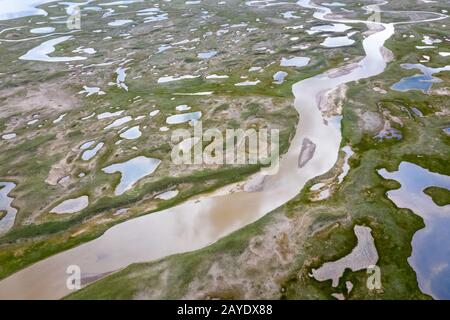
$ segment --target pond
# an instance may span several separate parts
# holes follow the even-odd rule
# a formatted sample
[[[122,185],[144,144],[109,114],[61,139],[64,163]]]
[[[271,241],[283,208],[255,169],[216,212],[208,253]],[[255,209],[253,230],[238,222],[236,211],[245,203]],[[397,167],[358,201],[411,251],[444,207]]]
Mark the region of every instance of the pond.
[[[450,299],[450,205],[439,206],[423,191],[428,187],[433,186],[450,189],[450,177],[430,171],[412,163],[402,162],[397,171],[389,172],[383,168],[377,172],[385,179],[397,180],[401,185],[400,189],[392,190],[387,192],[388,198],[394,202],[397,207],[409,209],[424,219],[425,227],[414,234],[412,241],[412,253],[408,261],[416,272],[420,289],[425,293],[429,294],[438,299]]]
[[[130,116],[124,116],[114,121],[110,124],[104,128],[106,130],[120,126],[132,120],[132,117]]]
[[[38,15],[45,16],[48,14],[45,10],[36,8],[39,6],[46,3],[52,2],[55,0],[22,0],[18,1],[0,1],[0,20],[6,20],[18,18]]]
[[[422,74],[415,75],[408,77],[402,79],[391,87],[393,90],[400,91],[418,90],[424,93],[428,93],[434,83],[442,82],[442,80],[432,76],[435,74],[444,71],[450,71],[450,65],[440,68],[435,68],[427,67],[421,64],[402,64],[401,67],[408,70],[416,69],[422,72]]]
[[[310,58],[306,57],[295,57],[291,58],[283,58],[281,59],[280,66],[289,67],[301,67],[305,66],[310,62]]]
[[[214,50],[209,50],[211,51],[202,52],[198,53],[197,57],[201,59],[208,59],[215,56],[218,52]]]
[[[66,200],[61,203],[55,207],[49,212],[59,214],[64,214],[75,213],[80,211],[87,207],[89,203],[89,199],[88,196],[84,195],[77,198],[71,199]]]
[[[282,84],[283,83],[285,78],[288,74],[287,72],[281,71],[277,71],[273,76],[274,83],[278,84]]]
[[[185,113],[181,114],[173,115],[166,118],[166,123],[169,124],[179,124],[198,120],[202,117],[202,113],[201,111],[197,111],[195,112]]]
[[[128,129],[119,135],[121,136],[119,137],[129,140],[131,140],[139,138],[142,134],[139,126],[135,126]]]
[[[168,191],[161,193],[154,197],[157,199],[166,200],[167,200],[171,199],[177,196],[179,192],[178,190],[171,190],[169,191]]]
[[[82,160],[87,161],[91,160],[94,156],[95,157],[98,152],[103,148],[104,144],[103,142],[99,142],[94,148],[84,151],[81,156]]]
[[[117,27],[118,26],[122,26],[128,24],[133,23],[133,20],[125,19],[121,20],[115,20],[113,21],[108,23],[109,26]]]
[[[4,140],[10,140],[15,138],[16,137],[16,133],[6,133],[8,134],[4,134],[0,137]]]
[[[120,181],[115,190],[115,195],[120,195],[131,189],[139,180],[155,171],[161,162],[159,159],[144,157],[146,156],[139,156],[124,162],[111,165],[102,169],[103,172],[110,174],[119,172],[121,175]]]
[[[8,196],[11,191],[16,187],[16,184],[11,182],[0,182],[0,211],[5,211],[6,213],[4,216],[0,215],[0,234],[3,234],[9,230],[14,224],[17,211],[12,205],[14,198]]]
[[[51,27],[42,27],[38,28],[34,28],[30,30],[31,33],[38,34],[42,34],[51,33],[55,31],[55,28]]]
[[[332,287],[337,287],[339,283],[340,278],[348,268],[353,272],[366,269],[376,264],[378,260],[378,253],[376,248],[374,239],[371,233],[371,229],[365,226],[355,225],[354,228],[354,232],[357,238],[357,244],[349,254],[335,261],[326,262],[319,269],[312,269],[312,276],[318,281],[332,280]]]
[[[42,43],[38,46],[29,50],[26,54],[18,58],[22,60],[27,60],[49,62],[64,62],[84,60],[87,58],[81,56],[59,57],[52,57],[48,56],[55,51],[55,46],[59,44],[72,38],[72,36],[64,36],[49,40]]]
[[[334,24],[325,25],[315,26],[313,27],[306,33],[313,34],[321,32],[344,32],[353,28],[344,24],[336,23]]]
[[[355,41],[349,38],[347,37],[349,36],[342,36],[340,37],[327,37],[321,44],[322,46],[330,48],[334,48],[338,47],[349,46],[355,43]]]

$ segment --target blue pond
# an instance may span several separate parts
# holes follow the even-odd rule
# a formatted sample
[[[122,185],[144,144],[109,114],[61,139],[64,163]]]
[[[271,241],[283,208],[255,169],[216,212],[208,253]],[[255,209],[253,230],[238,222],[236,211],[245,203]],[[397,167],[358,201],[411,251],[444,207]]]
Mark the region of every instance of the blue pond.
[[[429,294],[438,299],[450,299],[450,205],[440,206],[434,203],[431,197],[423,192],[427,187],[434,186],[450,189],[450,177],[430,171],[412,163],[402,162],[399,167],[398,171],[390,172],[384,169],[378,170],[378,172],[383,178],[397,180],[401,185],[400,189],[388,191],[387,196],[400,208],[407,208],[423,218],[425,223],[425,228],[418,230],[414,235],[412,241],[412,253],[408,261],[416,272],[420,289],[425,293]]]
[[[389,128],[391,129],[385,129],[378,133],[374,138],[381,141],[386,139],[390,140],[392,139],[401,140],[402,138],[402,132],[394,128]]]
[[[450,71],[450,65],[440,68],[433,68],[427,67],[421,64],[401,64],[402,68],[409,70],[410,69],[415,69],[419,70],[423,73],[412,76],[403,78],[392,86],[392,89],[399,91],[418,90],[427,93],[430,89],[434,83],[442,82],[442,80],[432,76],[435,74],[444,71]]]

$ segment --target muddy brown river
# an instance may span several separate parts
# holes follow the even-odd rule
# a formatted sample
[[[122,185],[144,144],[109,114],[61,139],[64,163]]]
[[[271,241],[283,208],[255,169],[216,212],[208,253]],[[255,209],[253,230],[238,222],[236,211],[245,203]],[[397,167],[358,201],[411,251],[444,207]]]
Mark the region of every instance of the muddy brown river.
[[[259,219],[269,212],[281,206],[299,193],[307,181],[330,170],[336,162],[341,141],[340,126],[324,120],[318,106],[318,97],[325,92],[343,84],[380,74],[386,68],[386,63],[381,52],[384,42],[394,34],[394,24],[351,20],[342,20],[346,23],[366,23],[369,27],[382,26],[374,33],[364,39],[363,44],[366,55],[355,68],[338,76],[330,77],[324,74],[298,82],[292,87],[295,98],[295,107],[299,114],[299,120],[295,134],[288,151],[281,159],[278,174],[265,176],[261,190],[256,192],[240,192],[208,196],[196,200],[192,200],[166,210],[139,217],[114,226],[97,239],[53,256],[32,265],[14,274],[0,282],[0,299],[59,299],[70,293],[66,286],[67,275],[66,270],[69,265],[79,265],[84,278],[98,276],[121,269],[133,263],[155,260],[172,254],[190,251],[204,247],[233,232]],[[304,139],[309,140],[316,145],[314,155],[299,169],[298,161]],[[315,18],[330,21],[341,21],[326,19],[326,15],[331,12],[328,8],[309,4],[309,1],[298,1],[299,6],[315,10]]]

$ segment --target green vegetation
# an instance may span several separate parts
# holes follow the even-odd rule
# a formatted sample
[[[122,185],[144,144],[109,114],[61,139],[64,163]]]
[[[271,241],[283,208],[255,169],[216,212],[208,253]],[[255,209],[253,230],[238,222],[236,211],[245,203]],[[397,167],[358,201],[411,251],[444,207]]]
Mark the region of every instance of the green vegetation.
[[[419,92],[396,92],[389,89],[392,84],[413,73],[400,67],[400,63],[414,63],[421,58],[414,47],[420,43],[419,37],[403,39],[404,32],[420,33],[420,28],[400,28],[394,38],[386,44],[394,53],[396,58],[381,76],[351,84],[343,110],[342,133],[342,146],[350,145],[355,153],[349,161],[351,170],[342,183],[335,188],[330,198],[317,202],[311,201],[309,187],[324,179],[334,179],[340,170],[337,166],[328,173],[309,182],[298,196],[258,221],[231,234],[210,246],[198,251],[170,256],[158,261],[133,265],[66,297],[72,299],[189,298],[213,298],[232,299],[255,298],[304,299],[332,299],[331,293],[343,293],[347,299],[430,299],[419,290],[415,273],[407,262],[411,252],[411,241],[415,232],[425,226],[422,219],[409,210],[397,208],[386,196],[386,191],[401,187],[397,182],[382,179],[377,173],[378,169],[396,170],[401,161],[412,162],[435,172],[450,175],[449,140],[440,130],[448,124],[448,118],[439,115],[447,106],[446,95],[426,95]],[[366,285],[367,275],[365,270],[355,272],[345,271],[337,288],[331,288],[331,281],[319,282],[308,276],[312,268],[317,268],[327,261],[333,261],[349,253],[357,243],[352,229],[355,224],[370,226],[379,256],[378,265],[381,271],[382,290],[369,291]],[[374,139],[386,120],[403,133],[400,140]],[[448,190],[433,187],[425,190],[439,204],[448,203]],[[411,107],[419,108],[425,117],[412,116]],[[348,294],[345,284],[349,280],[354,286]],[[243,118],[260,111],[254,106]],[[374,86],[386,90],[386,95],[375,92]],[[376,125],[365,123],[380,118]],[[431,26],[427,33],[433,35]],[[287,225],[280,222],[288,220]],[[397,118],[401,123],[394,123]]]
[[[287,151],[299,118],[293,106],[292,84],[354,61],[363,54],[362,42],[365,24],[352,25],[356,44],[345,48],[326,49],[319,45],[324,37],[305,33],[311,26],[319,24],[297,7],[300,19],[282,19],[283,5],[263,9],[249,8],[241,1],[231,0],[222,6],[208,3],[201,4],[210,16],[196,6],[187,9],[183,0],[170,2],[170,20],[157,22],[163,27],[143,23],[127,29],[108,28],[109,41],[104,41],[105,34],[93,32],[99,25],[94,11],[85,11],[82,28],[72,40],[57,45],[55,54],[64,55],[81,46],[94,46],[99,52],[90,56],[85,65],[68,68],[67,64],[17,63],[18,55],[43,42],[39,39],[14,42],[6,49],[0,45],[1,65],[0,102],[9,108],[0,108],[0,132],[13,127],[18,138],[0,142],[0,180],[14,181],[17,185],[12,194],[18,212],[14,227],[0,238],[0,279],[43,259],[101,236],[109,228],[129,219],[171,207],[194,197],[242,180],[261,169],[260,165],[178,168],[169,160],[173,144],[168,133],[160,130],[166,124],[166,116],[177,113],[175,106],[186,104],[194,111],[202,111],[203,128],[275,128],[280,130],[280,154]],[[402,161],[412,162],[435,172],[450,175],[449,158],[450,137],[441,131],[448,126],[448,94],[391,91],[390,87],[404,77],[416,74],[416,70],[403,70],[401,63],[418,63],[426,54],[431,57],[429,66],[437,67],[449,62],[432,50],[415,50],[422,44],[423,34],[441,38],[449,36],[438,22],[419,25],[398,25],[395,36],[385,44],[396,56],[382,75],[350,84],[343,107],[342,146],[349,145],[355,153],[348,162],[352,168],[341,184],[336,183],[343,159],[342,151],[337,165],[329,172],[309,182],[297,197],[255,222],[203,249],[130,266],[66,297],[70,299],[185,298],[223,298],[332,299],[331,293],[343,293],[347,299],[429,299],[418,288],[415,273],[407,262],[414,233],[424,227],[422,219],[410,211],[398,208],[385,196],[388,190],[399,188],[398,182],[383,180],[376,172],[381,168],[395,170]],[[354,224],[370,226],[379,255],[382,290],[369,291],[366,285],[367,271],[345,272],[336,288],[332,288],[330,281],[320,283],[309,276],[311,269],[348,254],[356,244]],[[157,158],[162,161],[155,173],[139,181],[133,189],[120,196],[113,196],[120,177],[100,171],[105,166],[127,160],[139,155]],[[140,126],[142,137],[135,140],[121,140],[119,131],[103,129],[116,118],[97,119],[95,114],[118,111],[132,118],[125,126]],[[48,213],[58,202],[82,194],[90,195],[90,205],[77,214],[57,215]],[[106,143],[92,161],[82,161],[79,146],[89,140]],[[309,187],[321,181],[332,182],[331,197],[315,202]],[[424,191],[439,205],[449,205],[450,194],[446,189],[431,187]],[[310,64],[301,68],[279,66],[281,58],[310,56]],[[401,132],[401,139],[375,139],[386,123]],[[346,16],[368,18],[361,8],[365,4],[350,2]],[[119,63],[126,68],[127,91],[115,85]],[[78,93],[84,86],[96,84],[106,93],[87,97]],[[161,76],[197,75],[194,79],[158,84]],[[424,9],[421,5],[400,0],[389,4],[389,8]],[[134,3],[120,13],[122,18],[140,19],[134,12],[142,4]],[[179,194],[166,202],[154,198],[158,193],[177,188]],[[436,75],[444,81],[433,84],[433,90],[448,88],[449,72]],[[216,48],[218,55],[208,60],[199,59],[196,53]],[[19,28],[1,37],[26,38],[29,32]],[[274,84],[273,75],[280,70],[289,73],[282,84]],[[410,18],[384,12],[383,19],[390,21]],[[236,86],[240,81],[261,81],[256,86]],[[207,79],[210,74],[228,75],[225,79]],[[57,8],[47,7],[50,16],[60,14]],[[188,124],[171,125],[169,129],[190,128]],[[173,47],[163,52],[158,47],[169,42]],[[114,215],[117,209],[128,208],[126,215]],[[448,42],[439,44],[439,50],[450,50]],[[68,113],[61,123],[52,122],[63,113]],[[427,4],[432,11],[441,9],[440,4]],[[114,62],[100,68],[87,66],[107,62]],[[20,26],[24,20],[11,20],[11,26]],[[353,284],[352,292],[346,292],[346,280]],[[39,125],[26,124],[39,115]],[[148,117],[153,110],[161,110],[158,116]],[[412,107],[420,110],[424,117],[414,114]],[[286,28],[301,24],[303,30]],[[27,18],[32,24],[42,17]],[[214,92],[210,95],[194,95],[200,92]],[[253,67],[260,67],[259,72],[249,71]],[[192,40],[180,46],[175,42]],[[68,176],[66,185],[59,181]]]
[[[238,14],[230,14],[231,2],[224,6],[211,5],[210,11],[218,13],[206,24],[197,24],[202,12],[193,6],[189,20],[176,13],[185,11],[185,4],[171,2],[171,28],[153,29],[150,23],[129,31],[134,36],[125,40],[111,27],[111,41],[103,42],[97,53],[89,56],[89,64],[104,63],[106,51],[108,59],[116,60],[125,59],[123,54],[131,50],[135,53],[127,66],[126,77],[127,91],[108,83],[116,83],[116,65],[99,68],[75,68],[68,71],[66,64],[15,63],[18,52],[25,52],[43,41],[16,42],[7,52],[1,52],[4,63],[1,101],[5,104],[23,103],[24,107],[13,114],[1,115],[0,128],[6,128],[10,123],[15,122],[17,138],[6,143],[0,142],[0,176],[18,183],[13,193],[15,206],[18,210],[15,225],[8,233],[0,237],[0,279],[30,264],[99,236],[110,227],[125,220],[172,206],[198,194],[209,192],[230,183],[239,181],[258,170],[259,166],[223,166],[215,169],[201,168],[180,172],[178,168],[170,164],[170,152],[173,146],[169,134],[158,130],[165,125],[166,116],[174,113],[177,105],[188,104],[192,111],[202,111],[203,128],[276,128],[280,130],[280,153],[286,152],[298,119],[297,113],[292,106],[292,84],[344,63],[345,59],[362,53],[362,45],[354,45],[345,54],[337,50],[326,50],[318,45],[320,39],[310,36],[296,42],[312,44],[311,50],[286,49],[291,45],[288,38],[267,43],[267,39],[276,39],[281,31],[290,36],[295,36],[297,32],[283,28],[296,22],[291,20],[281,24],[255,20],[262,16],[250,10],[239,10]],[[139,182],[133,190],[119,197],[112,196],[118,181],[118,175],[107,175],[100,170],[105,166],[138,156],[143,155],[161,159],[162,163],[155,173]],[[258,31],[241,37],[246,28],[237,28],[221,36],[220,43],[210,38],[196,44],[196,52],[221,47],[217,56],[206,61],[197,58],[195,52],[186,50],[179,46],[159,54],[154,54],[169,35],[177,41],[202,37],[208,32],[218,32],[222,23],[237,24],[248,20],[248,27],[258,27]],[[117,130],[103,130],[113,119],[81,119],[95,113],[120,111],[134,119],[126,125],[139,125],[143,135],[140,139],[120,142]],[[83,28],[74,39],[57,45],[55,55],[64,55],[81,46],[89,47],[102,40],[103,34],[90,32],[98,28],[96,20],[86,17],[83,22]],[[48,212],[61,201],[83,194],[89,195],[90,205],[79,213],[68,215],[55,215]],[[87,162],[81,160],[79,146],[89,140],[102,141],[106,144],[94,159]],[[281,67],[279,63],[282,57],[300,56],[311,56],[311,63],[303,68]],[[193,74],[200,68],[208,66],[197,79],[157,84],[159,76]],[[62,96],[54,98],[58,107],[47,107],[29,99],[35,95],[54,96],[50,89],[57,91]],[[151,197],[170,188],[178,188],[180,192],[175,198],[167,201],[147,200]],[[95,83],[107,94],[85,97],[77,93],[85,86]],[[262,81],[258,86],[239,87],[234,84],[243,81],[242,76]],[[273,74],[282,70],[289,73],[283,84],[273,84]],[[213,73],[229,75],[228,79],[210,80],[205,77]],[[129,206],[130,215],[114,216],[114,211]],[[150,119],[136,120],[158,108],[161,113]],[[192,93],[214,91],[212,96],[176,95],[180,93]],[[280,8],[263,13],[264,19],[273,17],[274,10],[284,12]],[[274,51],[269,54],[253,49],[264,46]],[[27,37],[25,30],[17,29],[15,37]],[[37,125],[26,125],[35,115],[39,115]],[[56,125],[53,120],[64,113],[68,114]],[[248,72],[252,66],[262,67],[261,72]],[[186,124],[171,126],[171,129],[190,127]],[[55,8],[47,8],[50,15],[57,12]],[[59,183],[62,177],[68,177],[68,183]],[[129,50],[113,51],[120,46]],[[357,26],[355,30],[362,30],[362,26]],[[13,24],[21,21],[11,20]]]
[[[424,190],[424,194],[425,193],[430,196],[437,205],[441,206],[445,206],[450,204],[450,190],[438,187],[429,187]]]

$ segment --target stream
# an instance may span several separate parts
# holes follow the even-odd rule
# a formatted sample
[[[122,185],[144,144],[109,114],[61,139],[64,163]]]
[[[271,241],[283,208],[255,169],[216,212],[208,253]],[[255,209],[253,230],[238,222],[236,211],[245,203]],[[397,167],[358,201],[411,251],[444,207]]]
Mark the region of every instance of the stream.
[[[67,266],[74,265],[80,266],[83,278],[99,278],[107,273],[119,270],[133,263],[150,261],[174,254],[200,249],[245,226],[254,222],[298,195],[306,182],[329,171],[337,161],[341,140],[340,126],[324,119],[318,107],[319,97],[326,92],[346,83],[375,76],[383,72],[386,66],[381,50],[386,40],[394,34],[394,24],[386,24],[379,22],[342,19],[326,19],[327,14],[332,13],[329,8],[311,4],[309,0],[302,0],[296,3],[301,7],[315,10],[314,17],[319,20],[345,23],[364,23],[375,32],[363,39],[363,45],[366,55],[353,70],[345,70],[345,66],[338,76],[330,77],[328,72],[296,83],[292,88],[295,98],[295,107],[299,114],[299,120],[294,137],[288,151],[280,160],[280,167],[277,174],[265,176],[260,192],[239,192],[210,196],[188,201],[174,207],[123,222],[107,230],[101,237],[36,263],[0,281],[0,299],[59,299],[70,293],[66,286]],[[315,150],[310,159],[300,169],[298,162],[304,141],[309,141],[315,144]]]

